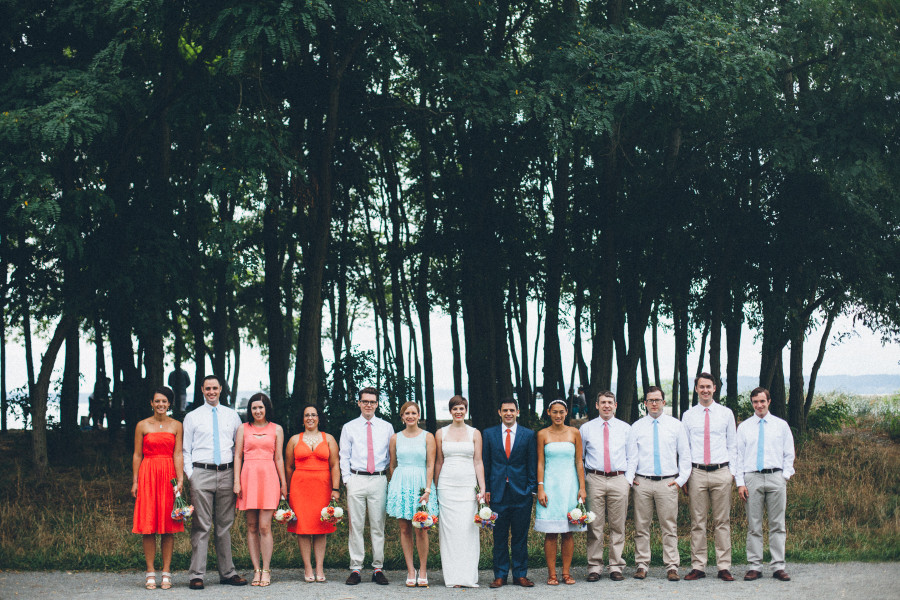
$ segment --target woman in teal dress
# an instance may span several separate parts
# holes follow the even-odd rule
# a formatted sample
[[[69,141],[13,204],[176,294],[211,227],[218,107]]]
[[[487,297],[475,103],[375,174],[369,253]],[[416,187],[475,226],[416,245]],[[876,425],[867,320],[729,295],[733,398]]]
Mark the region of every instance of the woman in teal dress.
[[[427,512],[432,515],[437,514],[436,494],[431,492],[434,469],[435,451],[435,436],[419,427],[419,408],[415,402],[405,402],[400,411],[405,428],[390,438],[390,481],[387,494],[386,513],[399,520],[401,543],[408,571],[406,582],[407,587],[428,587],[427,564],[429,541],[427,529],[413,528],[412,521],[422,502],[427,502]],[[413,551],[414,539],[420,562],[418,574],[415,569]]]
[[[552,423],[537,433],[537,471],[538,485],[535,530],[545,533],[545,553],[548,569],[548,585],[559,585],[556,573],[556,558],[559,534],[562,538],[562,581],[567,584],[576,583],[570,572],[574,548],[573,531],[583,531],[585,527],[569,523],[567,515],[579,502],[583,502],[586,496],[581,437],[578,429],[566,425],[565,420],[568,413],[566,402],[558,399],[552,401],[547,410]]]

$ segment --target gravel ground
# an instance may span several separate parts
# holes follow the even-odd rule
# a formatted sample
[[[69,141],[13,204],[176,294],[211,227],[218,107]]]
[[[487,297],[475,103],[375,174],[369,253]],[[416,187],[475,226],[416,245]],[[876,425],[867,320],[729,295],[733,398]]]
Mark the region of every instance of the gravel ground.
[[[480,572],[481,590],[444,588],[439,571],[430,575],[431,588],[404,588],[405,572],[387,572],[391,585],[379,586],[368,581],[371,573],[363,572],[363,583],[354,587],[344,585],[347,570],[331,570],[327,571],[328,583],[308,584],[303,581],[303,571],[298,569],[273,570],[271,587],[263,589],[249,586],[233,587],[218,584],[216,572],[209,574],[205,591],[189,591],[185,572],[176,573],[173,589],[148,591],[143,588],[143,573],[54,572],[32,572],[0,571],[0,600],[21,598],[63,599],[181,597],[240,599],[244,598],[349,600],[354,599],[376,600],[403,597],[413,600],[424,598],[501,598],[505,600],[531,595],[537,600],[547,594],[568,600],[594,600],[599,593],[604,600],[642,600],[650,598],[728,599],[753,596],[765,600],[808,598],[836,599],[897,600],[900,596],[896,582],[900,573],[900,563],[840,563],[836,564],[788,564],[793,581],[785,583],[774,580],[767,569],[763,578],[753,582],[741,581],[747,567],[737,567],[732,571],[738,580],[733,583],[722,582],[714,577],[715,571],[710,567],[707,579],[691,582],[667,582],[663,567],[652,567],[648,578],[642,581],[631,579],[633,569],[627,569],[625,582],[612,582],[607,577],[596,583],[587,583],[585,568],[575,569],[576,585],[549,587],[545,584],[546,569],[532,570],[529,575],[537,584],[532,590],[509,585],[497,590],[487,589],[493,575],[487,571]],[[681,569],[682,576],[689,570]]]

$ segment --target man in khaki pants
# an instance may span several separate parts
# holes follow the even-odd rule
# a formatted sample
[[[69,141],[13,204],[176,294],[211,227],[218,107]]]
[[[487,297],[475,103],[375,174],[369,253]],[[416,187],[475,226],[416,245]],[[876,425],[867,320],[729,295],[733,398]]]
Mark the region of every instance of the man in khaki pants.
[[[638,567],[633,578],[644,579],[647,575],[651,556],[650,547],[650,530],[654,505],[660,525],[663,550],[663,559],[669,581],[679,581],[678,568],[680,560],[678,551],[677,523],[678,489],[683,487],[691,475],[690,450],[686,433],[681,422],[663,412],[665,404],[664,393],[659,387],[649,387],[645,399],[647,415],[633,424],[627,443],[628,468],[625,477],[629,484],[633,484],[635,531],[635,560]]]
[[[604,535],[605,519],[609,520],[609,562],[610,580],[623,581],[622,570],[625,564],[622,556],[625,540],[625,525],[629,496],[629,485],[625,478],[628,463],[626,447],[631,426],[614,417],[617,405],[614,393],[602,390],[598,395],[596,405],[600,416],[581,426],[583,455],[588,507],[597,515],[597,519],[588,525],[587,546],[588,573],[587,581],[595,582],[600,580],[603,569]]]
[[[731,571],[731,544],[730,513],[733,478],[730,466],[736,464],[736,432],[735,419],[731,410],[714,401],[716,386],[715,378],[710,373],[701,373],[695,380],[695,388],[700,402],[684,413],[682,422],[687,432],[691,450],[692,473],[687,490],[690,501],[692,569],[684,578],[690,581],[706,577],[705,570],[708,558],[707,527],[707,516],[711,508],[718,574],[718,578],[724,581],[734,581]]]

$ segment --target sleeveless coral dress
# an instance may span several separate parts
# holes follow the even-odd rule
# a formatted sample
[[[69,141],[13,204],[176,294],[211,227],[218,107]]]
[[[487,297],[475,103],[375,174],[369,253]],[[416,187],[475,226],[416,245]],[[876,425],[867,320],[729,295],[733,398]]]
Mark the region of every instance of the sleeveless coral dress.
[[[173,456],[176,438],[175,434],[168,432],[152,432],[144,435],[142,442],[143,457],[138,472],[138,488],[133,519],[133,533],[142,534],[166,534],[184,531],[183,522],[172,520],[171,515],[174,504],[174,494],[171,481],[176,475]]]
[[[277,508],[280,498],[281,487],[275,460],[277,434],[276,425],[270,421],[266,426],[260,429],[249,423],[244,424],[243,451],[241,477],[241,494],[236,503],[236,508],[240,510],[249,510],[258,509],[273,510]]]
[[[302,439],[302,434],[294,449],[295,470],[290,483],[290,505],[296,516],[296,521],[292,521],[288,526],[288,531],[300,535],[313,535],[333,533],[336,526],[320,521],[321,509],[331,501],[332,484],[329,463],[330,453],[325,432],[321,433],[322,439],[312,451]]]

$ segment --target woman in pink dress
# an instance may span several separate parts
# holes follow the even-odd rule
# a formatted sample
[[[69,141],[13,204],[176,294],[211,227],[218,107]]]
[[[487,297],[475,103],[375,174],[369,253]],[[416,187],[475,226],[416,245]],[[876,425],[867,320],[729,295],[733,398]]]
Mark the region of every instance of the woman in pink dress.
[[[236,508],[245,511],[247,524],[247,543],[254,570],[251,586],[266,586],[270,584],[270,562],[273,551],[272,518],[281,497],[287,495],[287,489],[282,452],[284,440],[282,427],[268,420],[273,412],[271,402],[264,393],[256,393],[250,399],[247,406],[247,421],[237,432],[234,456],[234,492],[237,496]],[[263,560],[260,566],[260,554]]]

